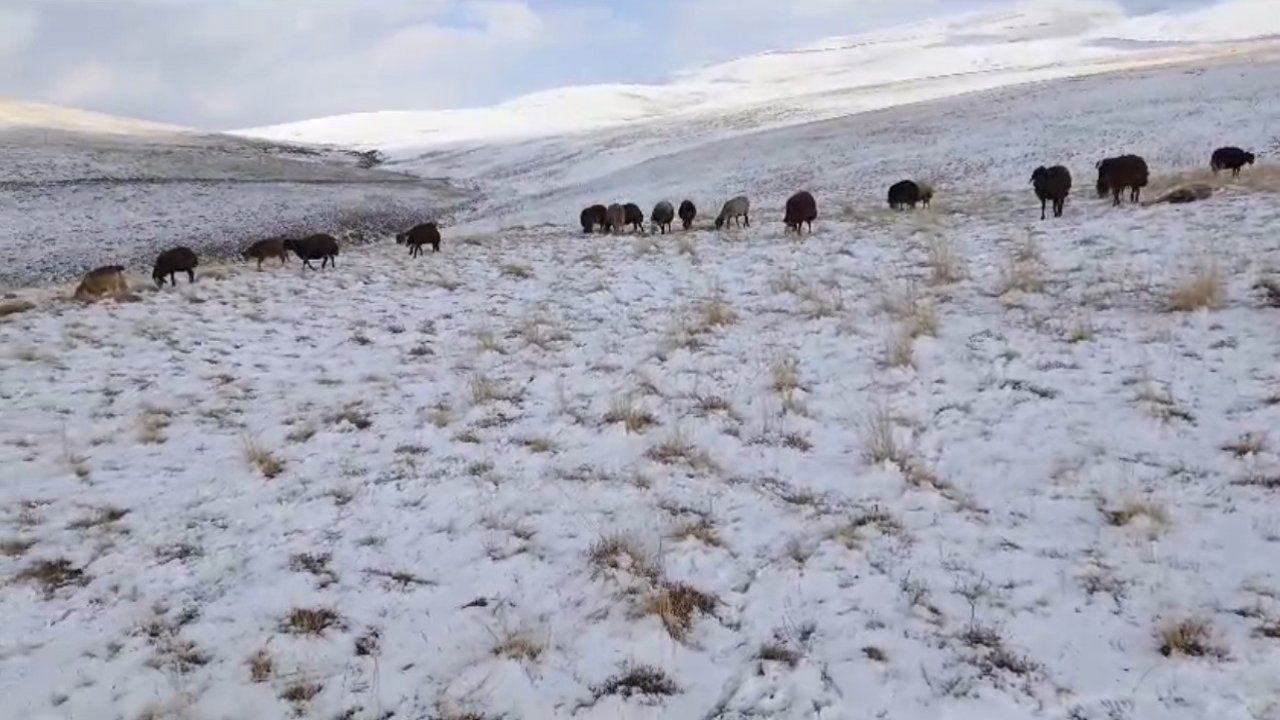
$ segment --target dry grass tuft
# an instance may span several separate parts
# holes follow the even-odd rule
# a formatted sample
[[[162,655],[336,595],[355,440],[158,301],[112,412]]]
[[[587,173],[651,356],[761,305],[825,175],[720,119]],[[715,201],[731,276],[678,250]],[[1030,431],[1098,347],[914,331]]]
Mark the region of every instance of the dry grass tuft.
[[[137,435],[138,441],[147,444],[160,444],[166,442],[167,438],[163,431],[171,425],[172,411],[166,409],[147,406],[143,410],[138,422]]]
[[[10,539],[8,540],[0,541],[0,556],[13,558],[22,556],[32,547],[36,544],[34,540],[24,539]]]
[[[701,517],[685,522],[674,528],[669,535],[673,540],[696,540],[710,547],[723,547],[723,541],[713,521],[708,517]]]
[[[647,598],[644,608],[646,613],[658,617],[672,638],[682,642],[688,635],[692,628],[695,614],[706,615],[713,615],[718,600],[712,595],[700,591],[684,583],[667,583]]]
[[[319,637],[332,628],[342,629],[343,625],[341,618],[336,612],[328,608],[317,607],[313,608],[294,608],[281,623],[281,630],[294,635]]]
[[[845,313],[846,307],[843,296],[838,287],[825,287],[818,285],[811,285],[801,288],[797,294],[804,303],[804,314],[809,320],[837,317]]]
[[[1159,653],[1167,657],[1178,655],[1193,657],[1213,657],[1221,659],[1226,656],[1226,650],[1215,643],[1212,634],[1212,626],[1208,620],[1201,618],[1186,618],[1162,625],[1156,632]]]
[[[639,434],[658,423],[656,416],[645,408],[641,402],[631,397],[617,398],[602,420],[608,424],[623,424],[627,432]]]
[[[504,264],[501,268],[501,275],[518,279],[529,279],[534,277],[534,272],[529,266],[515,263]]]
[[[52,598],[58,590],[73,586],[81,586],[86,585],[89,579],[82,569],[76,567],[68,560],[63,558],[52,560],[40,560],[25,568],[15,576],[15,581],[32,583],[38,585],[42,590],[47,598]]]
[[[532,663],[538,660],[544,649],[543,643],[527,632],[511,632],[497,642],[491,651],[494,656],[501,657],[518,662],[525,662]]]
[[[533,436],[529,437],[521,438],[515,441],[531,452],[541,454],[553,453],[557,451],[558,447],[556,443],[549,438],[541,436]]]
[[[67,525],[69,529],[80,530],[87,530],[113,524],[124,518],[130,510],[113,506],[104,506],[96,509],[91,514],[73,521]]]
[[[280,698],[294,705],[299,713],[303,713],[302,707],[308,703],[323,690],[323,684],[302,680],[297,680],[290,683],[281,693]]]
[[[885,536],[900,536],[905,530],[903,524],[894,516],[879,508],[874,508],[849,519],[831,531],[829,537],[839,542],[849,549],[856,549],[862,546],[864,539],[864,534],[867,529],[873,529]]]
[[[497,381],[482,374],[477,374],[469,380],[469,389],[472,401],[476,406],[492,402],[508,402],[516,405],[522,400],[523,394],[517,390],[505,387]]]
[[[782,394],[787,394],[803,388],[799,371],[799,363],[797,359],[791,356],[783,356],[774,361],[770,368],[771,383],[770,388],[775,392]]]
[[[246,459],[252,467],[258,471],[264,478],[273,479],[283,473],[285,466],[284,462],[276,457],[272,452],[252,439],[246,438],[243,443],[244,452]]]
[[[721,295],[717,295],[700,302],[697,308],[699,320],[698,329],[705,331],[728,326],[737,322],[738,316],[729,303]]]
[[[325,418],[325,422],[330,425],[348,424],[358,430],[365,430],[371,427],[373,422],[368,413],[362,409],[360,403],[356,402],[347,405],[340,409],[329,414]]]
[[[248,667],[251,682],[256,683],[264,683],[271,679],[274,674],[274,660],[266,649],[262,648],[253,653],[246,661]]]
[[[1219,309],[1225,304],[1226,294],[1225,282],[1216,262],[1210,261],[1200,265],[1189,279],[1174,288],[1170,294],[1167,310],[1174,312],[1186,312],[1202,309]]]
[[[605,535],[595,542],[588,551],[589,561],[593,567],[593,576],[625,572],[650,582],[656,583],[662,574],[659,564],[655,557],[646,550],[639,541],[632,537],[620,534]]]
[[[914,349],[914,336],[909,328],[903,327],[892,331],[885,341],[883,363],[886,367],[895,368],[916,368]]]
[[[1241,459],[1251,456],[1256,456],[1265,450],[1266,444],[1263,437],[1252,433],[1245,433],[1235,440],[1222,446],[1221,449]]]
[[[756,659],[765,662],[779,662],[790,668],[795,668],[802,657],[801,653],[777,641],[771,641],[762,645],[756,655]]]
[[[1165,526],[1169,524],[1170,520],[1167,510],[1163,506],[1152,501],[1134,500],[1124,503],[1112,509],[1100,508],[1108,523],[1115,527],[1122,527],[1127,526],[1140,519],[1144,519],[1157,526]]]
[[[963,262],[956,253],[951,243],[943,238],[934,238],[929,241],[927,252],[927,264],[930,270],[929,284],[937,286],[952,284],[963,280],[967,275]]]
[[[606,696],[619,696],[625,698],[636,696],[647,696],[654,697],[675,695],[680,692],[679,687],[659,669],[646,665],[636,665],[625,668],[622,672],[591,688],[592,693],[597,700]]]
[[[665,465],[686,464],[691,470],[715,472],[720,467],[708,452],[698,447],[681,432],[676,431],[662,441],[650,448],[646,453],[646,457]]]
[[[1033,260],[1018,260],[1016,252],[1001,269],[995,294],[1002,297],[1016,291],[1027,294],[1040,293],[1044,291],[1047,285],[1044,276],[1044,267],[1040,262]]]
[[[316,577],[318,586],[322,589],[338,581],[338,577],[329,566],[332,557],[330,553],[317,554],[313,553],[298,553],[291,555],[289,563],[289,569],[294,572],[308,573]]]

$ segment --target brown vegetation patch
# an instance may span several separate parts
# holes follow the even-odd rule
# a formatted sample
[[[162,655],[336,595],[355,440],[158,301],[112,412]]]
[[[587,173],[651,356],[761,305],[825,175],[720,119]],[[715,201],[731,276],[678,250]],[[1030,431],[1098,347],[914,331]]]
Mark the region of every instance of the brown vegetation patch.
[[[328,608],[317,607],[315,608],[294,608],[281,623],[281,631],[296,635],[311,636],[319,637],[332,628],[342,629],[343,625],[341,618],[336,612]]]
[[[89,579],[82,569],[75,566],[68,560],[64,558],[50,560],[40,560],[20,571],[14,579],[18,582],[27,582],[39,585],[47,598],[51,598],[57,591],[67,587],[86,585]]]
[[[718,601],[714,596],[698,590],[685,583],[664,583],[661,588],[649,596],[645,604],[645,613],[657,616],[673,639],[683,642],[692,628],[695,614],[712,615]]]

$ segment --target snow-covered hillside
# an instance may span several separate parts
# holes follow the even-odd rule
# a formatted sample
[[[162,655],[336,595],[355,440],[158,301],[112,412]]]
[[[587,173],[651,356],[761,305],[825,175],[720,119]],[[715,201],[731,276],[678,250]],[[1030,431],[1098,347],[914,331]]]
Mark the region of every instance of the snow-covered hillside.
[[[976,91],[1039,81],[1219,59],[1280,56],[1280,17],[1268,1],[1229,0],[1206,9],[1129,17],[1113,2],[1028,2],[1010,9],[964,14],[863,35],[828,39],[805,47],[756,55],[678,74],[666,85],[592,86],[540,92],[489,108],[435,112],[372,112],[238,131],[242,134],[284,141],[330,143],[383,150],[391,155],[394,169],[472,179],[504,204],[485,210],[488,217],[513,210],[531,193],[543,199],[574,186],[608,185],[610,174],[630,171],[661,175],[671,184],[683,178],[642,163],[737,136]]]
[[[393,172],[358,167],[364,158],[350,151],[311,148],[209,133],[44,105],[0,100],[0,259],[0,290],[76,276],[98,265],[120,263],[140,269],[150,263],[159,249],[184,243],[211,257],[230,254],[246,241],[277,232],[330,229],[379,216],[423,216],[450,211],[471,198],[471,193],[442,179],[424,179]]]

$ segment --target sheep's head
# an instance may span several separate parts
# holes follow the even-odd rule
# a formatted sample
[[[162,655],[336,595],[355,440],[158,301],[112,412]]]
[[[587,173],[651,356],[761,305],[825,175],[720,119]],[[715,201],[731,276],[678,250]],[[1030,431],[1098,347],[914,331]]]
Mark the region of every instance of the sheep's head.
[[[408,233],[406,232],[396,233],[395,239],[396,243],[401,245],[406,242]]]
[[[1043,166],[1039,166],[1032,173],[1030,182],[1033,184],[1040,182],[1047,176],[1048,172],[1047,168]]]
[[[157,268],[153,273],[153,279],[157,287],[158,288],[162,288],[165,283],[164,274]]]
[[[1251,152],[1246,152],[1244,156],[1245,162],[1250,165],[1254,164],[1255,160],[1255,154]]]
[[[716,218],[715,223],[715,227],[718,231],[723,228],[725,221],[725,217],[722,215]]]

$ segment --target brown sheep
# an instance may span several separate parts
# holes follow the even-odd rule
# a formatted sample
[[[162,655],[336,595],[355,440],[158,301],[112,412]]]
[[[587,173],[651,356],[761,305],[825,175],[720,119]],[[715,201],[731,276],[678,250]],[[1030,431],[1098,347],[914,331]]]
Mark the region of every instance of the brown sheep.
[[[629,226],[638,232],[643,232],[644,213],[636,203],[627,203],[623,205],[624,225]]]
[[[308,236],[301,239],[289,239],[284,241],[285,248],[294,252],[298,257],[302,259],[304,268],[317,269],[309,263],[313,259],[322,259],[321,270],[331,263],[336,267],[336,258],[339,252],[338,241],[331,235],[321,233]]]
[[[1113,197],[1113,206],[1121,206],[1121,194],[1126,188],[1130,189],[1130,202],[1138,203],[1142,187],[1147,186],[1149,179],[1148,165],[1142,157],[1130,154],[1107,158],[1097,163],[1098,176],[1096,188],[1099,197],[1105,197],[1109,190]]]
[[[919,190],[922,207],[929,208],[934,194],[934,189],[932,185],[926,181],[914,180],[915,183]]]
[[[288,262],[288,253],[283,237],[256,241],[241,253],[245,260],[256,258],[258,262],[257,269],[261,270],[262,264],[265,259],[271,257],[279,257],[281,266]]]
[[[798,235],[802,230],[801,225],[807,223],[811,233],[812,231],[812,222],[817,216],[816,201],[810,192],[801,190],[792,195],[786,202],[784,220],[787,231],[795,230]]]
[[[724,204],[720,213],[715,220],[715,226],[717,230],[722,229],[728,221],[733,220],[737,225],[739,217],[743,218],[746,227],[750,227],[749,218],[750,203],[748,197],[740,195],[731,199]]]
[[[663,235],[670,230],[675,217],[675,211],[671,203],[665,200],[657,203],[654,208],[651,215],[651,220]]]
[[[607,211],[607,222],[605,228],[605,232],[618,233],[622,232],[625,224],[625,215],[622,204],[614,203],[608,206]]]
[[[1072,177],[1068,169],[1060,164],[1051,167],[1039,166],[1034,170],[1030,181],[1033,185],[1036,194],[1041,203],[1042,214],[1041,219],[1045,221],[1045,213],[1046,201],[1052,201],[1054,218],[1062,216],[1066,200],[1072,187]]]
[[[127,282],[124,276],[124,267],[120,265],[110,265],[96,268],[85,274],[74,292],[75,299],[87,302],[91,302],[107,296],[118,297],[128,294],[129,290]]]
[[[690,229],[697,214],[696,207],[692,201],[686,199],[679,205],[678,215],[682,222],[683,228],[686,231]]]
[[[1211,168],[1215,176],[1221,169],[1230,169],[1233,177],[1238,177],[1244,165],[1252,165],[1255,161],[1255,155],[1238,147],[1230,146],[1219,148],[1212,153],[1211,160]]]
[[[420,255],[424,244],[430,244],[435,252],[439,252],[441,241],[441,236],[437,224],[433,222],[425,222],[417,225],[405,232],[396,235],[396,244],[407,244],[410,249],[410,257],[416,257]]]
[[[179,246],[160,253],[155,262],[152,276],[158,288],[163,288],[166,275],[171,285],[176,286],[176,273],[181,272],[187,273],[190,284],[195,282],[195,269],[199,263],[196,253],[188,247]]]
[[[590,234],[598,225],[603,232],[608,227],[608,210],[604,205],[596,204],[583,209],[580,215],[580,223],[583,229],[583,234]]]

